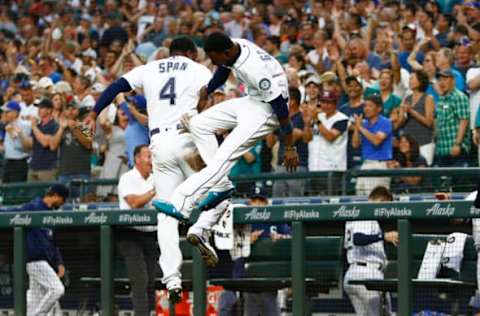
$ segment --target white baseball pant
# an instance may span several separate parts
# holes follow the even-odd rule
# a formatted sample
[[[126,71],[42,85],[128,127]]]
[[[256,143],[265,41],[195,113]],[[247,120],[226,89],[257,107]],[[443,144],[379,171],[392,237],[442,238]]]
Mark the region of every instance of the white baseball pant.
[[[195,172],[189,164],[187,158],[196,154],[197,150],[190,134],[178,134],[177,130],[173,129],[166,132],[160,132],[152,137],[150,148],[152,152],[153,162],[153,171],[156,193],[156,198],[166,199],[170,199],[173,192],[182,182]],[[162,282],[170,289],[181,286],[181,274],[180,270],[182,263],[182,255],[179,246],[178,220],[160,213],[157,216],[157,234],[160,251],[159,263],[163,274]],[[213,226],[223,214],[225,207],[222,202],[217,208],[204,212],[198,221],[198,228],[205,228]],[[213,139],[215,145],[217,145],[217,140]]]
[[[228,173],[239,158],[244,154],[249,151],[256,141],[273,132],[278,128],[278,120],[269,104],[255,100],[247,96],[222,102],[191,118],[189,128],[192,138],[207,166],[197,173],[191,176],[177,187],[170,200],[177,210],[190,217],[193,203],[200,197],[209,191],[224,191],[233,187],[228,178]],[[219,131],[227,131],[232,130],[219,147],[215,139],[215,133]]]
[[[45,261],[35,261],[27,263],[26,269],[29,276],[29,289],[27,293],[27,316],[54,316],[61,315],[61,310],[58,300],[63,296],[65,289],[57,274],[49,264]]]
[[[374,279],[384,279],[384,273],[378,269],[376,265],[362,266],[351,264],[346,273],[344,279],[344,289],[348,296],[355,310],[356,315],[363,316],[370,316],[381,315],[382,306],[381,305],[381,292],[375,291],[369,291],[364,285],[352,285],[348,283],[351,280]]]

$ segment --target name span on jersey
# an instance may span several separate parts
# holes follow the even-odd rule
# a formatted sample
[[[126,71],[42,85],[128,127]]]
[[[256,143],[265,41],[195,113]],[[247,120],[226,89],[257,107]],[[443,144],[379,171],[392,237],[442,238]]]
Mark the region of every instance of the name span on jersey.
[[[169,62],[165,62],[159,63],[159,69],[160,73],[168,72],[172,71],[176,71],[178,70],[183,71],[187,69],[188,63],[184,62],[177,62],[167,61]]]

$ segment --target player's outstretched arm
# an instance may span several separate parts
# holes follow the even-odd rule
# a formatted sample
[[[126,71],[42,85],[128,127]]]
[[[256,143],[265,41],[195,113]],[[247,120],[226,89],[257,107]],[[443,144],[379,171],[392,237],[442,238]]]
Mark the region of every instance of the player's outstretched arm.
[[[110,104],[119,93],[124,92],[128,92],[132,90],[132,88],[126,79],[122,78],[119,78],[107,87],[103,93],[100,96],[93,109],[90,113],[85,120],[85,122],[89,127],[89,128],[93,135],[95,131],[96,119],[98,115],[103,110]]]

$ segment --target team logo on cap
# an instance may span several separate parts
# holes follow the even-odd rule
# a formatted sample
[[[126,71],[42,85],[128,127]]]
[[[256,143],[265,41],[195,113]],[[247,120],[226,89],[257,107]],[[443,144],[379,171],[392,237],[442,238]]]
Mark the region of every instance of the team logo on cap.
[[[259,86],[261,90],[268,90],[271,86],[271,81],[265,78],[263,79],[261,79],[259,83]]]

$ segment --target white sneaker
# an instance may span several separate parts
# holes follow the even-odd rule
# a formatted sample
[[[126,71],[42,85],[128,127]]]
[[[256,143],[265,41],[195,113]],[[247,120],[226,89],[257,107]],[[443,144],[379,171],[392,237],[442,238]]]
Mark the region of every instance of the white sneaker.
[[[209,239],[210,235],[208,231],[204,230],[200,233],[197,231],[192,230],[192,226],[187,233],[187,237],[186,238],[188,242],[199,250],[205,263],[210,267],[214,267],[219,261],[218,257],[213,247],[209,243]]]

